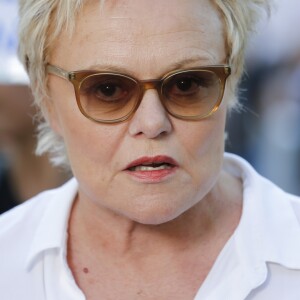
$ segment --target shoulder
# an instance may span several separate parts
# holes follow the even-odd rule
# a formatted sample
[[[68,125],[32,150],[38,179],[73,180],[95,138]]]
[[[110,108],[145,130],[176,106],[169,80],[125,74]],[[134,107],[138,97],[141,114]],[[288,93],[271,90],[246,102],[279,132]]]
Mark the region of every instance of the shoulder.
[[[70,202],[73,201],[74,196],[77,192],[77,183],[75,179],[72,179],[60,187],[55,189],[45,191],[32,198],[20,205],[0,215],[0,248],[1,246],[1,241],[6,240],[10,240],[15,241],[15,235],[16,233],[19,237],[21,233],[26,234],[26,233],[30,234],[34,231],[45,216],[45,214],[50,208],[59,210],[65,206]]]
[[[23,203],[4,213],[0,215],[0,241],[7,236],[9,238],[11,234],[18,230],[18,232],[24,232],[31,229],[34,230],[36,226],[40,221],[43,217],[44,212],[47,211],[47,208],[52,205],[58,204],[68,198],[67,196],[70,184],[74,186],[74,178],[68,182],[60,187],[51,190],[47,190],[39,194]]]
[[[56,190],[49,190],[42,193],[36,196],[8,211],[0,215],[0,240],[13,238],[12,234],[18,232],[19,234],[26,231],[26,229],[35,228],[39,221],[42,217],[43,213],[54,199],[55,197]]]
[[[72,179],[62,186],[56,189],[46,191],[5,213],[0,216],[0,251],[1,255],[0,262],[0,277],[8,282],[17,280],[24,283],[25,278],[30,279],[27,271],[31,260],[36,258],[44,251],[54,246],[56,241],[61,241],[63,235],[65,234],[70,208],[77,192],[77,183],[75,179]]]
[[[295,195],[290,194],[286,192],[269,180],[261,175],[244,159],[236,155],[228,153],[225,153],[224,158],[224,169],[232,175],[240,178],[243,184],[244,192],[249,192],[249,194],[254,194],[262,198],[263,195],[265,198],[260,200],[265,201],[270,198],[283,199],[290,201],[296,205],[294,206],[300,206],[300,197]]]
[[[292,194],[288,193],[266,178],[262,176],[244,159],[234,154],[225,153],[224,158],[224,169],[232,175],[241,179],[243,186],[243,199],[246,210],[249,206],[253,210],[266,212],[265,218],[266,216],[265,222],[272,219],[276,223],[283,221],[285,215],[289,214],[295,222],[294,226],[298,223],[300,230],[300,197]]]
[[[235,240],[236,250],[244,268],[243,273],[248,275],[250,281],[256,282],[257,286],[252,291],[247,299],[253,299],[257,300],[262,299],[300,299],[300,289],[299,285],[300,275],[300,197],[287,193],[269,180],[258,174],[248,162],[238,156],[230,154],[225,154],[224,163],[224,169],[241,180],[243,187],[243,213],[239,224],[234,236]]]

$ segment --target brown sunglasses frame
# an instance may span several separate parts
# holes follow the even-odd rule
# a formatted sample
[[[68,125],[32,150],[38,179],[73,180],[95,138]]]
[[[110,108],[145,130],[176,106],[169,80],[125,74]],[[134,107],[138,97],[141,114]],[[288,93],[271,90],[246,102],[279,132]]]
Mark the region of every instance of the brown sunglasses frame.
[[[197,121],[208,117],[214,113],[219,107],[223,99],[226,82],[227,79],[231,73],[231,69],[229,65],[217,65],[203,66],[196,68],[174,70],[174,71],[168,73],[159,79],[143,80],[138,80],[130,76],[121,73],[89,70],[75,71],[69,72],[57,66],[47,63],[46,68],[47,73],[60,77],[71,82],[74,88],[77,105],[81,113],[87,118],[98,123],[113,124],[122,122],[127,120],[132,116],[139,106],[143,98],[145,91],[149,89],[156,89],[159,94],[161,100],[164,96],[162,89],[165,80],[174,75],[185,73],[191,71],[209,71],[214,73],[219,77],[221,87],[219,97],[211,111],[204,115],[198,116],[182,116],[169,111],[162,100],[161,102],[167,112],[175,118],[184,120]],[[117,75],[129,79],[137,84],[140,89],[140,94],[133,109],[123,117],[111,120],[107,120],[95,119],[87,114],[82,107],[80,100],[80,88],[83,81],[89,77],[97,75],[97,74],[110,75]]]

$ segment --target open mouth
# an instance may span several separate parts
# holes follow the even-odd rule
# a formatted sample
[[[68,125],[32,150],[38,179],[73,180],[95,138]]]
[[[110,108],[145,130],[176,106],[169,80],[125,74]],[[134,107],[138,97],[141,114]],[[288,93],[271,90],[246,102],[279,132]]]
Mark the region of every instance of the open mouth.
[[[140,171],[144,172],[151,171],[168,170],[178,166],[176,162],[171,158],[166,156],[157,156],[153,157],[143,157],[136,160],[129,164],[126,169],[127,170],[132,172],[136,171]]]
[[[154,171],[161,170],[170,169],[176,166],[173,165],[168,163],[163,163],[163,162],[161,163],[157,163],[147,164],[139,165],[128,168],[129,171]]]

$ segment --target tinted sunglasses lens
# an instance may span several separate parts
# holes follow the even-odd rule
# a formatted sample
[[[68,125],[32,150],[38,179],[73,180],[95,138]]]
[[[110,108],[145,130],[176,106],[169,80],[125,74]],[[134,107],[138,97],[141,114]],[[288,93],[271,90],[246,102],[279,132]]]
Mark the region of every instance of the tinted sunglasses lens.
[[[207,70],[189,70],[191,71],[182,72],[169,76],[171,77],[166,78],[162,88],[162,92],[164,96],[164,105],[169,112],[177,116],[201,118],[211,113],[219,104],[219,99],[221,99],[222,88],[220,79],[214,72]]]
[[[138,93],[138,84],[132,79],[125,76],[113,74],[96,74],[87,77],[82,82],[80,86],[80,104],[83,110],[87,115],[95,120],[99,120],[108,121],[120,119],[130,114],[135,107]]]

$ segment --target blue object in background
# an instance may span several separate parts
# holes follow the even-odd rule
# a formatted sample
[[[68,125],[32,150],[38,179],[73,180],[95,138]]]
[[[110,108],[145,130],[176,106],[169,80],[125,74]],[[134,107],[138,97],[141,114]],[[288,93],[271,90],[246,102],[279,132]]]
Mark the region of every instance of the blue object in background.
[[[18,15],[18,2],[11,0],[0,0],[0,59],[0,83],[5,84],[28,84],[28,78],[24,69],[17,57],[17,53],[18,41],[17,37]]]

